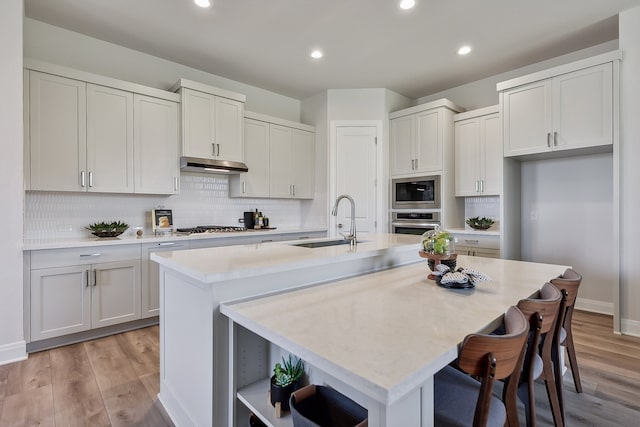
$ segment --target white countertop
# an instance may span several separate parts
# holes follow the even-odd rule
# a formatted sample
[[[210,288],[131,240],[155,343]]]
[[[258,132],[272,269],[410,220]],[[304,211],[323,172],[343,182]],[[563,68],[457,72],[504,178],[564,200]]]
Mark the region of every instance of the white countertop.
[[[282,242],[265,243],[157,253],[151,254],[151,260],[203,283],[209,283],[314,267],[345,261],[356,260],[360,258],[372,258],[395,251],[402,252],[417,252],[419,247],[419,236],[380,233],[361,237],[362,241],[353,248],[348,245],[344,245],[310,248],[296,246]],[[303,242],[309,242],[328,239],[310,239]],[[297,240],[290,243],[302,243]]]
[[[343,381],[383,404],[392,404],[429,379],[436,372],[457,357],[457,346],[468,333],[492,330],[509,306],[534,293],[547,281],[563,272],[564,266],[474,257],[458,256],[458,265],[482,271],[492,279],[471,290],[453,290],[442,288],[427,278],[427,262],[414,264],[326,284],[244,302],[223,304],[220,311],[236,322],[286,350],[299,356],[314,366]]]
[[[88,235],[82,238],[29,240],[25,240],[23,246],[23,251],[31,250],[54,249],[119,245],[149,243],[174,242],[180,241],[210,239],[224,239],[275,234],[283,234],[313,232],[323,232],[327,231],[326,227],[310,227],[306,228],[280,228],[269,230],[249,230],[242,232],[208,233],[190,234],[192,235],[182,234],[158,235],[146,234],[139,238],[136,236],[134,231],[129,230],[123,235],[113,238],[100,238]]]
[[[500,236],[500,230],[496,228],[491,228],[487,230],[479,230],[473,229],[469,227],[465,227],[463,228],[445,228],[445,230],[453,234],[466,234],[475,235],[496,236]]]

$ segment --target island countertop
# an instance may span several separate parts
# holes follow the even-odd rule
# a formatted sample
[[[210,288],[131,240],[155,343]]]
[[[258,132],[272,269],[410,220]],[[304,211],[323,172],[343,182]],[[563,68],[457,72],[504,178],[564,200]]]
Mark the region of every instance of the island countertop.
[[[203,283],[209,283],[254,277],[269,274],[335,264],[343,261],[370,260],[372,270],[391,265],[388,257],[396,257],[392,265],[418,261],[419,236],[380,233],[364,236],[355,247],[343,245],[309,248],[298,246],[298,244],[332,239],[310,239],[303,242],[298,241],[265,243],[189,250],[151,254],[150,259],[165,267]]]
[[[464,256],[458,256],[458,265],[481,271],[492,279],[469,290],[441,288],[427,278],[426,262],[405,266],[276,295],[243,302],[222,304],[220,310],[232,320],[334,377],[339,378],[376,401],[386,405],[394,403],[429,380],[439,370],[457,357],[457,346],[467,334],[493,330],[508,307],[533,294],[547,281],[563,272],[566,266]]]

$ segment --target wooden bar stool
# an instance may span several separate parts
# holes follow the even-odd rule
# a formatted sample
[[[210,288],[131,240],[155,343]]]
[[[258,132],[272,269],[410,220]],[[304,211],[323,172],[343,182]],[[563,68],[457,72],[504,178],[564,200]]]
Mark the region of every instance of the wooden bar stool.
[[[524,349],[529,329],[529,322],[518,308],[510,307],[504,316],[505,335],[495,335],[473,334],[467,336],[462,343],[457,361],[458,370],[451,366],[445,367],[434,376],[434,395],[435,425],[440,426],[480,427],[489,426],[504,426],[507,415],[503,401],[492,393],[495,379],[505,379],[515,374],[514,381],[519,377],[522,364]],[[468,375],[479,378],[479,381]]]
[[[554,374],[553,353],[557,322],[562,298],[562,293],[550,283],[545,283],[538,294],[538,298],[532,298],[520,300],[517,306],[529,320],[530,326],[530,332],[521,375],[519,379],[515,377],[503,388],[503,397],[507,410],[507,415],[510,425],[514,426],[518,425],[516,398],[519,398],[525,404],[526,423],[528,427],[536,426],[536,414],[534,384],[536,379],[542,378],[545,384],[555,426],[563,426],[564,422],[558,396]]]

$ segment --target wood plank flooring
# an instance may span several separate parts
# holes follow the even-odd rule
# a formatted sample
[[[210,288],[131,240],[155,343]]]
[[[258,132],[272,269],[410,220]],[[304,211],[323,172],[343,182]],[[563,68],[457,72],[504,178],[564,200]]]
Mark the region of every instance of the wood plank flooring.
[[[31,354],[26,361],[0,366],[0,427],[35,426],[148,426],[159,427],[172,425],[163,418],[155,402],[159,387],[159,328],[154,326],[96,340]],[[566,373],[564,386],[567,411],[567,426],[636,426],[640,417],[640,338],[613,335],[611,316],[580,312],[574,315],[574,332],[584,393],[575,394],[570,372]],[[536,384],[537,418],[539,427],[553,425],[543,384]]]
[[[159,388],[159,326],[155,326],[91,341],[30,354],[28,360],[7,365],[0,366],[0,427],[37,426],[141,426],[158,427],[171,425],[163,417],[155,403]]]

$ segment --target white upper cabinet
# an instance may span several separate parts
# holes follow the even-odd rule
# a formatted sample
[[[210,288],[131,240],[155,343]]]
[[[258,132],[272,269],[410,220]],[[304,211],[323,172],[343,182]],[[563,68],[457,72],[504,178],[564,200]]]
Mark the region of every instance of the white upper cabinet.
[[[34,190],[65,191],[87,191],[86,162],[86,83],[77,80],[31,71],[29,75],[29,130],[30,140],[27,141],[30,173],[30,188]]]
[[[243,129],[244,108],[245,96],[181,78],[172,89],[181,93],[182,101],[182,155],[188,157],[244,162]]]
[[[179,173],[178,95],[156,89],[43,63],[28,61],[28,65],[38,69],[26,71],[25,94],[28,129],[25,133],[25,179],[27,190],[129,193],[176,194]]]
[[[315,197],[315,129],[310,126],[252,112],[245,112],[244,139],[245,162],[248,168],[248,172],[230,176],[230,197],[257,197],[311,199]]]
[[[126,193],[134,193],[134,175],[133,122],[134,115],[133,106],[133,93],[93,84],[87,84],[87,151],[88,191]]]
[[[497,106],[459,114],[454,117],[455,123],[454,129],[455,137],[455,192],[457,196],[499,195],[502,184],[502,150],[501,121]]]
[[[464,110],[445,99],[440,100],[399,111],[390,113],[390,176],[395,177],[405,177],[421,175],[443,171],[444,166],[445,144],[453,144],[453,136],[450,129],[452,125],[451,118],[453,112],[459,112]]]
[[[502,95],[504,122],[504,156],[520,156],[575,149],[609,146],[613,145],[614,83],[613,62],[607,62],[573,71],[568,71],[555,76],[508,88],[509,83],[499,84],[498,88],[504,87]]]
[[[134,94],[135,111],[134,140],[135,176],[135,188],[137,193],[162,194],[177,194],[179,190],[179,154],[178,105],[174,102],[143,95]]]

